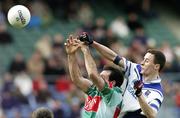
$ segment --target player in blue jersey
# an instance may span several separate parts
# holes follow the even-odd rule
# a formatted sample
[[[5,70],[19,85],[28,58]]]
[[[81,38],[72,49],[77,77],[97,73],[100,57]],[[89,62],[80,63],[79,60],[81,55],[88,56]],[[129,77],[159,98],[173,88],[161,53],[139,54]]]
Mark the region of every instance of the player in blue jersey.
[[[100,44],[92,39],[87,33],[83,33],[79,38],[81,41],[85,42],[97,50],[102,56],[118,65],[123,68],[123,69],[125,73],[125,77],[127,80],[126,87],[123,96],[123,106],[122,110],[123,118],[155,118],[163,100],[163,94],[161,84],[160,85],[161,79],[159,73],[162,69],[164,66],[166,61],[165,57],[163,53],[157,50],[148,50],[144,57],[144,59],[141,63],[141,64],[134,63],[130,61],[125,58],[120,56],[110,49],[105,46]]]

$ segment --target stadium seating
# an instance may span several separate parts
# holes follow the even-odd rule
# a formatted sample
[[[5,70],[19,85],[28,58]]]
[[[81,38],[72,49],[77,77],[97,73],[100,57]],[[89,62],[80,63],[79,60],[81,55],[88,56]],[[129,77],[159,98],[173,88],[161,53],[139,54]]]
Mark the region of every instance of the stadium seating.
[[[15,40],[13,44],[8,45],[4,46],[0,45],[0,53],[4,55],[0,57],[2,67],[1,68],[7,67],[10,60],[14,55],[14,54],[18,52],[22,52],[26,59],[29,58],[34,50],[34,45],[39,38],[44,34],[54,35],[55,34],[59,32],[64,35],[64,36],[66,40],[67,35],[70,33],[74,32],[76,28],[80,26],[80,24],[76,21],[67,22],[63,22],[55,20],[53,24],[48,27],[42,28],[36,28],[28,29],[28,28],[24,30],[12,28],[13,27],[8,27],[8,29],[12,34]],[[161,45],[162,41],[167,41],[172,45],[178,44],[177,43],[177,41],[175,37],[171,32],[163,23],[158,20],[160,19],[156,19],[154,20],[147,20],[149,21],[144,20],[143,23],[145,25],[145,29],[149,37],[155,39],[157,42],[157,46]],[[93,6],[93,10],[97,12],[95,12],[95,17],[100,16],[101,16],[105,18],[108,25],[113,19],[114,19],[118,16],[121,15],[125,18],[128,16],[116,10],[115,9],[112,5],[108,3],[103,6],[99,6],[95,5]],[[126,45],[130,43],[131,34],[128,39],[129,40],[123,40]]]

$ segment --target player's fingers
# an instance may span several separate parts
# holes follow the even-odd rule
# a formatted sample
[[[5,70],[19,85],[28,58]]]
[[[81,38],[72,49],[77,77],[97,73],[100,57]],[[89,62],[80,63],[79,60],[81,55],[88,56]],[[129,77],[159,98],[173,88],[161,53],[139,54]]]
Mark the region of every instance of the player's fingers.
[[[71,40],[69,41],[71,46],[72,44],[73,46],[73,39],[72,38],[68,40]]]
[[[71,44],[71,35],[68,36],[70,37],[68,37],[66,42],[68,46],[69,45]]]
[[[78,46],[80,44],[78,43],[77,43],[73,41],[72,40],[71,46]]]
[[[69,39],[68,37],[66,44],[67,43],[66,45],[68,46],[72,45],[73,46],[77,46],[79,44],[79,40],[78,42],[77,39],[72,37],[72,35],[69,35]]]
[[[71,45],[73,42],[73,35],[69,35],[70,43]]]
[[[79,44],[84,43],[82,42],[76,38],[75,37],[75,42]]]
[[[76,36],[76,39],[79,40],[80,40],[79,36]]]
[[[73,37],[73,35],[71,33],[69,36],[69,39],[72,39]]]
[[[67,39],[67,43],[66,41],[68,47],[70,44],[70,39]]]
[[[82,45],[83,42],[79,41],[81,40],[75,39],[75,43],[79,45]]]
[[[76,38],[73,40],[77,43],[78,43],[80,42],[81,41]]]
[[[78,39],[72,38],[70,40],[71,45],[77,45],[77,41],[76,40]]]

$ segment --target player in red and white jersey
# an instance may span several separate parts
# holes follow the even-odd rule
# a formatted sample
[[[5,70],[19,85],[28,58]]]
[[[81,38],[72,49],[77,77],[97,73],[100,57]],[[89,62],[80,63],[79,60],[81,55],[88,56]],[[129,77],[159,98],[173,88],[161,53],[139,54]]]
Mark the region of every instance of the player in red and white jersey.
[[[83,43],[76,39],[75,38],[74,40],[72,36],[69,36],[69,38],[66,43],[66,51],[68,58],[68,63],[71,79],[75,85],[81,89],[88,96],[86,99],[82,114],[82,118],[116,118],[119,116],[122,106],[122,91],[120,87],[124,76],[123,76],[122,72],[115,68],[109,66],[105,66],[102,71],[101,73],[98,73],[96,65],[94,60],[90,52],[89,46]],[[80,48],[82,53],[83,53],[85,62],[85,65],[89,79],[83,77],[80,71],[76,57],[76,53],[78,48]],[[108,86],[110,82],[112,86]]]

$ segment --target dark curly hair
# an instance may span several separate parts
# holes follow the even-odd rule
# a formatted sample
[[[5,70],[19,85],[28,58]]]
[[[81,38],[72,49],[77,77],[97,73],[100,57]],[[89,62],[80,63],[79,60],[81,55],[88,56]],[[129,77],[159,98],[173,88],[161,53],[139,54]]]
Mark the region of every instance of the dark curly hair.
[[[52,111],[47,108],[43,107],[37,109],[32,113],[32,117],[30,118],[54,118]]]

